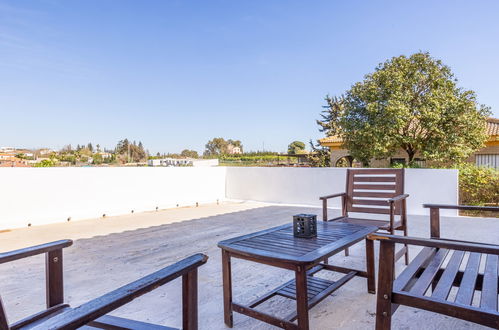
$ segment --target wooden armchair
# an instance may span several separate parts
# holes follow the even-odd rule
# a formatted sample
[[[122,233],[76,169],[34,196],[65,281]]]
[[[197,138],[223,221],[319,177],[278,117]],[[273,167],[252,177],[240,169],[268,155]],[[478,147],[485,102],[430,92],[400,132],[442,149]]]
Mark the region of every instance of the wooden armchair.
[[[392,234],[396,231],[403,231],[403,235],[407,237],[407,227],[406,198],[410,195],[404,194],[404,169],[347,169],[346,192],[338,193],[326,196],[320,197],[323,203],[323,221],[338,221],[350,223],[376,226],[380,229]],[[328,199],[342,197],[342,216],[331,219],[328,218]],[[405,246],[396,253],[396,261],[405,255],[405,263],[408,264],[409,259],[407,246]],[[381,214],[388,215],[388,219],[383,220],[371,218],[373,214]],[[370,217],[358,216],[351,217],[349,212],[370,215]],[[344,251],[348,256],[348,249]]]
[[[380,240],[380,253],[376,321],[376,329],[390,329],[392,316],[397,309],[399,305],[403,305],[434,312],[499,329],[498,293],[499,245],[486,244],[446,239],[440,238],[440,226],[439,209],[446,209],[499,211],[498,207],[456,206],[428,204],[424,207],[430,208],[431,234],[431,239],[427,239],[378,234],[373,234],[370,238]],[[416,245],[424,247],[399,276],[395,280],[394,259],[394,247],[396,243]],[[419,327],[424,328],[424,324]]]
[[[63,279],[63,248],[73,245],[71,240],[62,240],[4,253],[0,253],[0,264],[44,253],[46,254],[46,301],[47,309],[36,314],[9,325],[4,307],[0,297],[0,330],[31,329],[75,329],[80,327],[88,329],[174,329],[172,328],[111,316],[106,314],[128,303],[136,298],[165,284],[177,278],[182,276],[183,324],[183,329],[197,329],[197,268],[206,263],[208,257],[202,254],[196,254],[124,286],[75,308],[71,308],[68,304],[64,304]]]

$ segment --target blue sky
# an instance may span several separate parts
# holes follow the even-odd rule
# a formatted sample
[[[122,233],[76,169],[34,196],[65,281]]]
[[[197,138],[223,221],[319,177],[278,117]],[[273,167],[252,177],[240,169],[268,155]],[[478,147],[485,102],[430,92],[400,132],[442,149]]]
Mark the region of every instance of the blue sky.
[[[59,148],[66,144],[93,143],[112,148],[119,139],[141,140],[151,152],[177,152],[185,148],[203,151],[205,143],[214,136],[241,140],[246,150],[269,150],[284,151],[291,141],[321,138],[316,125],[325,94],[339,95],[389,57],[425,50],[452,67],[461,87],[476,90],[480,102],[492,107],[495,116],[499,118],[499,1],[196,1],[174,1],[76,0],[0,1],[0,146],[52,147]]]

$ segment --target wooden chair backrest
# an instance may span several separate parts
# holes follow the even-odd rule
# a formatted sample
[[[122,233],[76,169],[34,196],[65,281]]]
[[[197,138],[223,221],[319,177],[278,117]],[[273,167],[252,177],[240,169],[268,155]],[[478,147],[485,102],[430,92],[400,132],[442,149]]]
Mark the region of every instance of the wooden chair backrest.
[[[389,204],[385,201],[390,198],[400,195],[404,193],[404,169],[347,169],[347,175],[346,190],[347,194],[346,201],[346,211],[349,212],[377,214],[390,214]],[[401,215],[401,204],[399,201],[395,206],[394,214]]]

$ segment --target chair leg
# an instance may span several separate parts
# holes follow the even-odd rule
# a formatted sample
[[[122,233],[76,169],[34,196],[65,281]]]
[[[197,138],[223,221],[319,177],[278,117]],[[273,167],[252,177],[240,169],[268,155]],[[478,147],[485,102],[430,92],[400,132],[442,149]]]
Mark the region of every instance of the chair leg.
[[[404,246],[406,250],[405,251],[405,265],[408,265],[409,263],[409,247],[406,243]],[[407,224],[406,226],[405,224],[404,229],[404,236],[408,236]]]
[[[395,244],[392,242],[380,241],[380,254],[378,274],[378,287],[376,311],[376,321],[375,330],[387,330],[391,329],[392,311],[392,297],[394,274],[395,262],[394,258],[395,254]]]
[[[346,248],[344,251],[345,256],[349,256],[349,248]]]

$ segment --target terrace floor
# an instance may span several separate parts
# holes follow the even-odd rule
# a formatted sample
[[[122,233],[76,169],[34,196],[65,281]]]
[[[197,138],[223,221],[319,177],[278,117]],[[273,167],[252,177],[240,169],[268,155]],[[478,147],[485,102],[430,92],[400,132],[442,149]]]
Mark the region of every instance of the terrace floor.
[[[210,259],[199,271],[199,329],[224,329],[222,301],[221,257],[217,241],[290,222],[293,214],[306,212],[320,214],[320,209],[314,208],[283,206],[251,202],[245,202],[174,209],[26,228],[0,233],[0,250],[5,251],[64,238],[74,239],[74,246],[65,249],[65,300],[75,307],[80,304],[190,255],[199,252],[207,254]],[[375,295],[367,294],[365,279],[356,277],[310,311],[311,329],[373,329],[375,318]],[[38,311],[44,307],[44,256],[37,256],[19,261],[0,265],[0,292],[11,322]],[[111,314],[149,322],[181,327],[181,282],[177,280],[136,300]],[[233,258],[233,269],[234,301],[248,302],[292,277],[290,272]],[[442,219],[442,236],[493,243],[497,243],[499,228],[499,219],[462,218]],[[486,328],[444,316],[401,306],[393,318],[393,329],[484,329]],[[351,248],[350,256],[337,255],[330,260],[336,264],[364,268],[364,247],[362,243]],[[294,301],[276,297],[260,307],[271,313],[286,316],[294,307]],[[234,329],[273,329],[274,327],[240,314],[234,313]],[[429,219],[422,216],[409,216],[410,235],[428,237]],[[403,262],[398,262],[398,270],[403,270]],[[417,250],[410,250],[414,258]]]

